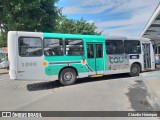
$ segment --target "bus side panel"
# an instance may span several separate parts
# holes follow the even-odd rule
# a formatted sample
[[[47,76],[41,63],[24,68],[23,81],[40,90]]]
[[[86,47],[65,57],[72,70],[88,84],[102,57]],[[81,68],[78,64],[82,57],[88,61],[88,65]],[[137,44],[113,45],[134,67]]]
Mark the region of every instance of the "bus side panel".
[[[59,77],[56,75],[57,76],[53,76],[51,77],[46,75],[45,73],[45,69],[44,62],[46,62],[44,57],[43,52],[41,56],[20,56],[19,53],[20,51],[19,50],[18,41],[19,37],[25,37],[23,38],[32,37],[37,37],[41,39],[43,42],[43,33],[29,32],[18,32],[17,39],[17,49],[16,47],[17,52],[17,56],[18,60],[17,65],[18,66],[17,71],[17,79],[22,80],[44,80],[46,81],[51,80],[55,80]],[[43,43],[42,41],[42,45],[43,47]],[[30,50],[29,48],[28,51]]]
[[[122,73],[126,73],[130,71],[129,66],[129,55],[125,54],[120,54],[116,55],[107,55],[108,63],[108,69],[105,73],[106,75],[109,74],[115,74]]]
[[[45,56],[45,60],[48,62],[48,66],[46,66],[45,70],[45,74],[48,76],[59,75],[60,72],[63,68],[68,67],[72,67],[76,69],[78,73],[79,78],[80,77],[84,76],[82,77],[86,77],[89,75],[85,73],[88,73],[88,70],[85,65],[82,64],[82,56]],[[82,75],[84,74],[87,76]]]
[[[142,66],[141,67],[142,72],[144,70],[143,59],[143,54],[141,53],[142,54],[130,54],[130,56],[137,56],[138,55],[140,57],[137,59],[131,59],[131,57],[129,61],[130,67],[130,69],[133,63],[138,63]]]
[[[141,49],[141,53],[133,54],[129,54],[129,59],[130,69],[132,65],[134,63],[139,63],[141,68],[141,71],[145,70],[144,69],[144,65],[143,54],[143,50],[142,41],[139,40],[139,39],[133,39],[137,41],[138,40],[140,43]]]
[[[49,64],[45,67],[45,74],[48,76],[52,77],[56,75],[56,76],[60,76],[59,75],[62,69],[69,67],[71,67],[75,69],[76,69],[79,78],[88,77],[88,73],[89,71],[83,62],[83,55],[79,56],[71,56],[66,55],[62,56],[44,56],[45,61]],[[45,38],[63,38],[61,39],[70,38],[75,38],[82,39],[84,40],[82,36],[74,35],[57,34],[48,33],[44,33],[43,36]],[[85,51],[85,46],[84,49]]]

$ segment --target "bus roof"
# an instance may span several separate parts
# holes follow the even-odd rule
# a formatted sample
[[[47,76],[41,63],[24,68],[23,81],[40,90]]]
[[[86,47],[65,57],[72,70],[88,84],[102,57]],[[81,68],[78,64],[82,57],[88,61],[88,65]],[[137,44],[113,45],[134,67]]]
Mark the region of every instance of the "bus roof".
[[[89,35],[75,34],[69,34],[55,33],[44,33],[44,36],[47,37],[59,37],[64,38],[62,37],[67,38],[103,38],[104,40],[105,37],[101,35]]]
[[[114,40],[137,40],[150,41],[150,39],[141,37],[133,37],[117,36],[106,36],[106,37],[102,35],[89,35],[75,34],[71,34],[55,33],[39,32],[35,32],[19,31],[9,31],[9,33],[14,33],[19,34],[23,35],[22,34],[26,35],[27,33],[30,34],[43,34],[43,37],[49,38],[53,37],[64,38],[75,38],[73,39],[80,38],[78,39],[84,38],[82,39],[86,38],[99,39]]]
[[[110,36],[106,37],[106,40],[138,40],[142,41],[140,40],[146,41],[150,41],[150,39],[141,37],[125,37],[119,36],[121,37],[115,36]]]
[[[24,35],[28,33],[29,34],[37,34],[35,33],[39,34],[43,34],[43,37],[49,37],[47,38],[52,37],[69,38],[93,38],[104,39],[105,37],[101,35],[89,35],[75,34],[68,34],[58,33],[54,33],[40,32],[34,32],[20,31],[9,31],[9,33],[11,33],[22,34],[20,35],[24,34]]]
[[[139,40],[146,41],[150,41],[150,39],[141,37],[127,37],[127,40]]]
[[[126,37],[119,36],[121,37],[117,36],[108,36],[107,35],[106,40],[126,40],[128,38]]]

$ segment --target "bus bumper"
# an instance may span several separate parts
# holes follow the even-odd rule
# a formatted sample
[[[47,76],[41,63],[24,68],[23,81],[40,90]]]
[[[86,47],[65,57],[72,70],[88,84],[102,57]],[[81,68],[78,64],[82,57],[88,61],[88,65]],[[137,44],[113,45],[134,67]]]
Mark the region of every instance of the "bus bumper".
[[[9,74],[10,78],[11,79],[15,80],[16,78],[16,71],[14,70],[9,70]]]

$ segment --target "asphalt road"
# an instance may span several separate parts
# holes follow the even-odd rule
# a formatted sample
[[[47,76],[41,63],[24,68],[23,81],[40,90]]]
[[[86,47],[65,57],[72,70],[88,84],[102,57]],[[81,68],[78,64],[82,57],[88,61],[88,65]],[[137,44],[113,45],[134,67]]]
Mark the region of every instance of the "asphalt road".
[[[67,86],[61,86],[58,81],[49,82],[39,81],[20,81],[10,80],[8,74],[0,74],[0,111],[153,111],[155,110],[153,106],[154,102],[150,99],[150,95],[148,94],[144,84],[143,83],[141,77],[130,77],[128,74],[110,75],[99,78],[89,78],[79,79],[75,85]]]

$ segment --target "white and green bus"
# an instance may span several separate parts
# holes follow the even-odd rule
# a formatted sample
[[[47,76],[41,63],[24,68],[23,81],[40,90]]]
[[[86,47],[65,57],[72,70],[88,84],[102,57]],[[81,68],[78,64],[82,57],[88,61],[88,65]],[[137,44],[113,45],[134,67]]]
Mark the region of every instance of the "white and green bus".
[[[132,76],[138,76],[141,71],[149,70],[153,70],[155,68],[154,53],[152,45],[149,39],[143,38],[138,38],[116,37],[118,38],[100,36],[90,35],[65,34],[51,33],[31,32],[9,31],[8,36],[8,56],[10,64],[10,68],[9,73],[11,79],[20,80],[59,80],[62,85],[69,85],[75,83],[77,78],[92,77],[98,77],[109,74],[128,73]]]

